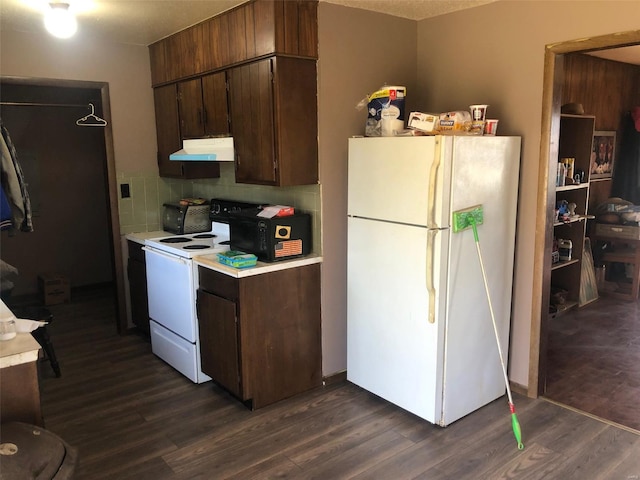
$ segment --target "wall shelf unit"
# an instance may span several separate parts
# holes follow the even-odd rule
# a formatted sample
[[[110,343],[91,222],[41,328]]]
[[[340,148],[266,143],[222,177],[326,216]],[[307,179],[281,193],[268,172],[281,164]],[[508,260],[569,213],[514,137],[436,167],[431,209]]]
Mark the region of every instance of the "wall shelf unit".
[[[559,156],[558,161],[564,158],[574,158],[574,175],[579,172],[582,177],[582,183],[556,186],[556,206],[561,202],[565,201],[569,204],[575,204],[574,215],[565,220],[560,219],[554,222],[554,240],[562,240],[570,242],[571,246],[570,260],[562,260],[553,264],[551,268],[551,286],[552,290],[550,314],[554,317],[561,313],[582,305],[580,297],[580,288],[587,219],[592,218],[588,215],[589,193],[589,179],[591,150],[596,117],[589,115],[574,115],[562,114],[560,120]],[[554,300],[553,290],[566,292],[564,303]],[[568,177],[565,181],[574,181]]]

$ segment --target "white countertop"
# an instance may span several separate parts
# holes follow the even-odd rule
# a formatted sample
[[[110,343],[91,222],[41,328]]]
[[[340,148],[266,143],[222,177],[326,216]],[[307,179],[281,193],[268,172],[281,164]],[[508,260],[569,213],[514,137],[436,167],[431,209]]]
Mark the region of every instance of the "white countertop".
[[[166,237],[174,235],[174,234],[164,231],[154,231],[150,232],[139,232],[126,234],[125,237],[127,239],[135,242],[144,245],[146,239],[149,239],[161,237]]]
[[[197,256],[193,258],[195,264],[236,278],[240,278],[272,272],[309,265],[317,263],[321,263],[323,259],[320,255],[312,254],[304,257],[288,260],[284,260],[271,263],[262,262],[258,261],[256,266],[240,269],[228,266],[220,263],[217,258],[217,254],[210,254],[208,255]]]
[[[30,333],[17,333],[15,337],[10,340],[0,341],[0,368],[10,367],[16,365],[36,361],[38,357],[38,353],[40,346]]]

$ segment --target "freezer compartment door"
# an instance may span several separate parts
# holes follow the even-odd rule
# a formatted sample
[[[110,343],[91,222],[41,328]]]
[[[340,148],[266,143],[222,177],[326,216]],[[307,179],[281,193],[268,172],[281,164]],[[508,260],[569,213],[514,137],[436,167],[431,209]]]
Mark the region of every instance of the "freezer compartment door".
[[[450,162],[443,161],[440,154],[442,137],[414,137],[349,138],[348,193],[348,215],[430,227],[444,227],[448,225],[448,206],[449,182],[447,181]]]
[[[441,265],[445,265],[446,252],[442,248],[448,244],[448,230],[438,231],[433,234],[430,252],[427,248],[430,231],[426,228],[348,217],[348,260],[347,377],[349,381],[433,423],[441,410],[441,382],[443,371],[443,312],[445,293],[439,290],[446,285]],[[435,287],[435,304],[429,304],[428,283]],[[429,320],[429,310],[433,311],[433,324]],[[434,261],[427,262],[428,255],[434,255]],[[434,267],[428,272],[428,262]],[[433,280],[426,281],[429,274]]]

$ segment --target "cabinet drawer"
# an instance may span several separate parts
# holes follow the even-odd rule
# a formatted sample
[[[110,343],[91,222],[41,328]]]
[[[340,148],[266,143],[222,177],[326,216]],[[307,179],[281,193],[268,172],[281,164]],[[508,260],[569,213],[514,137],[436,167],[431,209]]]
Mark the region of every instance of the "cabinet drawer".
[[[239,284],[238,280],[221,273],[212,270],[201,266],[198,267],[199,281],[199,288],[201,289],[232,301],[237,301],[238,299]]]
[[[139,261],[144,262],[145,260],[145,253],[142,249],[143,245],[133,241],[128,240],[128,253],[130,259]]]

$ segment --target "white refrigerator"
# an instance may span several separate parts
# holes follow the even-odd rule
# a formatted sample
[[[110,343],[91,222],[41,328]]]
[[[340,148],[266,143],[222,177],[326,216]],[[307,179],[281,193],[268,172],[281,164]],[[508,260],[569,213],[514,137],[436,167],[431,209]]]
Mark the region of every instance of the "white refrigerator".
[[[520,137],[460,136],[350,138],[348,171],[347,360],[347,380],[432,423],[445,426],[505,394],[506,388],[472,229],[454,233],[451,228],[452,212],[479,205],[483,208],[483,222],[478,228],[479,240],[502,350],[508,355],[520,155]]]

